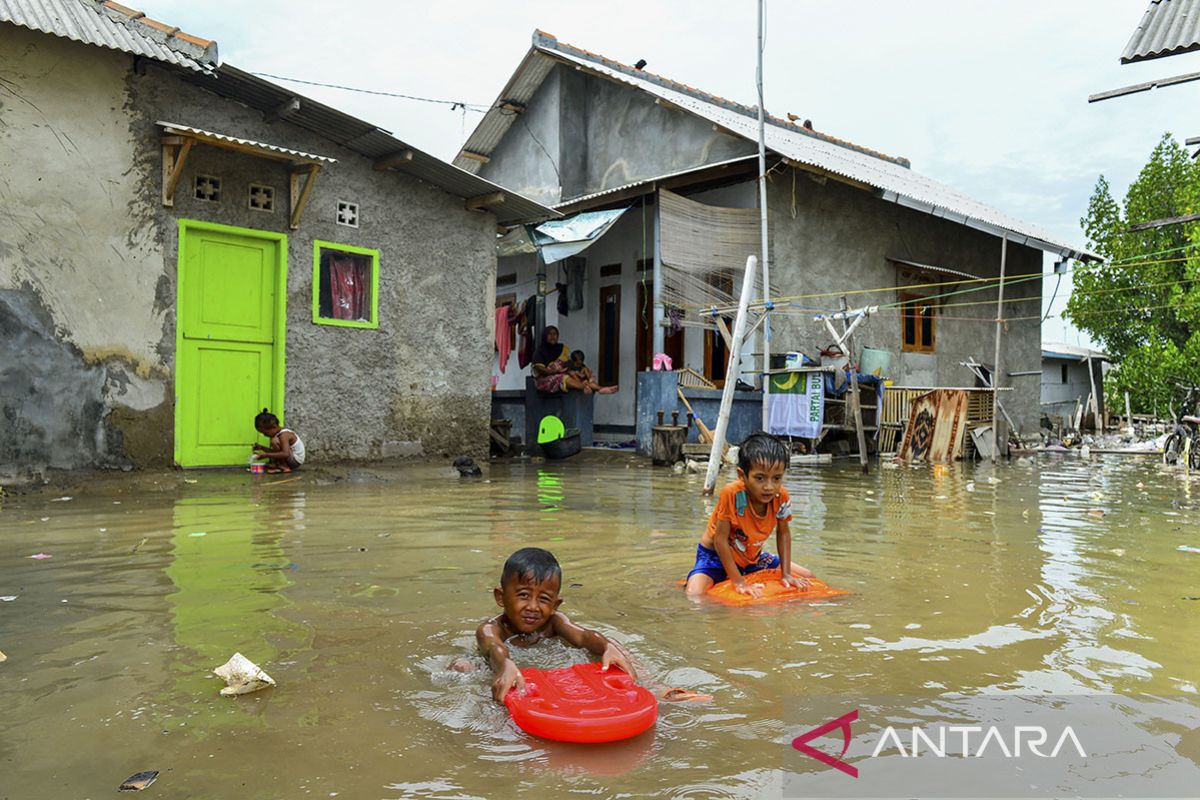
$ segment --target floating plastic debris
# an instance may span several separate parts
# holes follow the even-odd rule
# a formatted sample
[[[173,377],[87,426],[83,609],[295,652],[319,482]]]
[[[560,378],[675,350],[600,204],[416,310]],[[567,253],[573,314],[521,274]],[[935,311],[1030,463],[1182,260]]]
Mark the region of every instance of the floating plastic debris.
[[[53,555],[40,552],[29,556],[27,558],[31,559],[40,560],[51,559]]]
[[[220,690],[221,696],[235,696],[254,692],[277,684],[269,675],[239,652],[234,654],[228,662],[213,670],[214,674],[221,678],[227,683],[226,687]]]
[[[147,788],[155,782],[159,773],[158,771],[148,771],[135,774],[128,778],[118,787],[119,791],[125,792],[140,791]]]

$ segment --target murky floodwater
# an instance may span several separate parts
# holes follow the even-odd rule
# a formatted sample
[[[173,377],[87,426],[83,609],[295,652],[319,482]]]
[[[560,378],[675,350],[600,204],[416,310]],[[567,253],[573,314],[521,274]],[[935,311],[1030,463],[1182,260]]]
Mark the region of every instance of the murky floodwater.
[[[625,461],[498,465],[486,481],[457,480],[430,469],[401,482],[253,478],[243,473],[163,474],[157,491],[92,488],[71,499],[9,498],[0,514],[0,598],[0,643],[0,798],[105,797],[134,771],[161,770],[154,792],[163,797],[351,798],[565,796],[752,797],[779,792],[781,754],[790,738],[783,701],[799,695],[935,695],[940,692],[1196,692],[1200,557],[1176,549],[1200,543],[1200,489],[1146,460],[1044,458],[1037,464],[978,467],[879,469],[864,481],[851,464],[791,470],[796,559],[854,595],[835,602],[737,610],[689,603],[674,582],[689,570],[709,506],[698,494],[699,480]],[[474,626],[496,610],[490,594],[506,555],[527,544],[550,548],[564,566],[565,612],[627,644],[652,687],[679,686],[714,695],[711,704],[664,704],[654,734],[603,748],[553,745],[523,736],[489,698],[487,675],[446,673],[449,659],[472,650]],[[258,695],[226,700],[209,672],[236,650],[264,666],[280,685]],[[580,654],[552,644],[516,654],[524,665],[563,666]]]

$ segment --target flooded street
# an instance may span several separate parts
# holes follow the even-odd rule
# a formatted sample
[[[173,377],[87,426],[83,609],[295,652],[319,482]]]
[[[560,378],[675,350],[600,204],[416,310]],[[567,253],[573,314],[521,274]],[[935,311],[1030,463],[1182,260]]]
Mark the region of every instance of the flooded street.
[[[937,695],[944,692],[1195,694],[1199,659],[1200,556],[1176,548],[1200,543],[1200,486],[1162,469],[1154,459],[1043,458],[1037,463],[888,469],[875,464],[865,480],[853,464],[790,469],[795,559],[852,596],[822,603],[735,609],[688,602],[676,584],[690,569],[710,504],[698,495],[701,480],[633,461],[589,456],[562,463],[515,462],[493,466],[487,480],[461,480],[424,467],[402,481],[253,477],[241,472],[163,473],[153,491],[108,478],[66,500],[56,493],[7,498],[0,516],[0,598],[0,646],[0,798],[107,797],[134,772],[157,769],[160,797],[347,798],[565,796],[754,797],[778,792],[784,751],[796,732],[786,719],[785,700],[799,696]],[[508,554],[531,544],[552,549],[564,567],[564,613],[626,644],[651,688],[681,687],[715,696],[711,703],[663,703],[654,733],[604,748],[556,745],[528,738],[490,698],[487,673],[448,673],[447,662],[474,649],[473,630],[495,607],[490,594]],[[221,682],[209,673],[238,650],[262,666],[279,686],[241,699],[218,697]],[[584,655],[554,644],[513,653],[520,665],[562,666]]]

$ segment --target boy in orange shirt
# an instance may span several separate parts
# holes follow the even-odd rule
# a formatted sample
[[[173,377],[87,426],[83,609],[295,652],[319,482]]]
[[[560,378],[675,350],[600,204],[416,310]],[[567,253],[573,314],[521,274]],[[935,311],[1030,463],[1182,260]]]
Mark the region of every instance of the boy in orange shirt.
[[[765,433],[757,433],[747,437],[738,450],[738,479],[724,487],[697,549],[696,563],[687,578],[686,591],[689,596],[701,596],[717,583],[731,577],[737,592],[757,597],[762,593],[761,585],[745,583],[743,575],[765,569],[780,568],[782,583],[802,589],[808,587],[813,572],[791,561],[790,496],[781,483],[791,457],[788,448],[780,439]],[[765,552],[761,547],[773,530],[776,534],[778,556]]]

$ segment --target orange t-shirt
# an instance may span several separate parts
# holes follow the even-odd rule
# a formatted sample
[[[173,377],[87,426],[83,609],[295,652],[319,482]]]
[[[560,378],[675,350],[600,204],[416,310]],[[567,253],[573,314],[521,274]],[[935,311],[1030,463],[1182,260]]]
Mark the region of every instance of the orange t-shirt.
[[[743,481],[734,481],[724,487],[709,521],[707,531],[700,543],[715,550],[715,536],[719,520],[727,520],[730,526],[730,544],[736,564],[740,567],[750,566],[756,562],[762,549],[763,542],[775,531],[778,521],[788,521],[792,519],[789,494],[786,489],[781,487],[778,495],[774,497],[762,516],[756,514]]]

